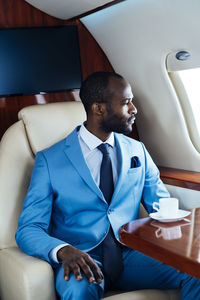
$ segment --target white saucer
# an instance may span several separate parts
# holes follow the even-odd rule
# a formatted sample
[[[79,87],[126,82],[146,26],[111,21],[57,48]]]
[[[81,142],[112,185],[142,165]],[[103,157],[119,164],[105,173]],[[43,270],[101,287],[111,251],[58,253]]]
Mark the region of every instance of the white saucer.
[[[162,222],[175,222],[180,220],[186,217],[192,213],[189,211],[179,209],[178,213],[177,215],[173,217],[173,216],[169,218],[162,218],[159,214],[159,212],[151,213],[149,215],[152,219]]]

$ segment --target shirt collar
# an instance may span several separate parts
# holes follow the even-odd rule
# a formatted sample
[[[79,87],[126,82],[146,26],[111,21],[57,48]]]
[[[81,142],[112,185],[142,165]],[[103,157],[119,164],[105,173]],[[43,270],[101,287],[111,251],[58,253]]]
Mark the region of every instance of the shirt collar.
[[[84,125],[85,124],[82,124],[79,131],[79,135],[81,138],[89,148],[91,150],[92,150],[99,146],[102,142],[102,140],[101,140],[90,132],[91,131],[88,131]],[[114,136],[113,132],[112,132],[109,137],[104,143],[108,143],[109,145],[113,147],[114,145]]]

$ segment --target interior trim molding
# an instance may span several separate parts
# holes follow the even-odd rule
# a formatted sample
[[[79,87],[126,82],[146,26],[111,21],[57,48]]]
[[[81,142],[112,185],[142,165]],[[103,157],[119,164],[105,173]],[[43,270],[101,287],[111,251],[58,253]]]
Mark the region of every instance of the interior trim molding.
[[[159,168],[162,181],[166,184],[177,186],[184,188],[200,191],[200,172],[196,172],[179,169],[177,169],[165,167],[160,166]]]
[[[98,11],[102,10],[108,7],[112,6],[121,2],[125,1],[127,0],[115,0],[113,1],[98,7],[82,14],[76,16],[72,18],[68,19],[68,21],[73,21],[74,19],[77,20],[75,19],[80,19],[84,17],[94,13]]]

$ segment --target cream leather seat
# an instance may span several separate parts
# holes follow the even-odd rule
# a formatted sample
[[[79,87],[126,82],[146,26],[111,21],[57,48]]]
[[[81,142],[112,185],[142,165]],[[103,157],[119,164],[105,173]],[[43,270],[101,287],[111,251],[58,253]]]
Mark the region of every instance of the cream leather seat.
[[[85,118],[85,113],[81,102],[66,102],[32,106],[22,109],[19,113],[19,121],[10,127],[2,138],[0,145],[0,250],[0,296],[1,300],[56,300],[56,295],[54,285],[54,278],[51,266],[46,262],[36,258],[27,255],[21,252],[16,245],[15,240],[15,233],[24,198],[26,194],[29,183],[34,162],[34,157],[36,152],[50,146],[70,133],[76,125],[81,123]],[[178,291],[173,291],[143,290],[109,296],[105,299],[109,300],[113,299],[136,300],[148,299],[159,300],[179,299],[179,295]]]

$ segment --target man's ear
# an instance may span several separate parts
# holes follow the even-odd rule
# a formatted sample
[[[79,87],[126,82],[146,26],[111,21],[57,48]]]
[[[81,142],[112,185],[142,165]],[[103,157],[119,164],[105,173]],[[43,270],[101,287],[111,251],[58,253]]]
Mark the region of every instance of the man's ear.
[[[100,116],[104,114],[105,110],[105,106],[104,103],[93,103],[92,105],[92,109],[93,113]]]

